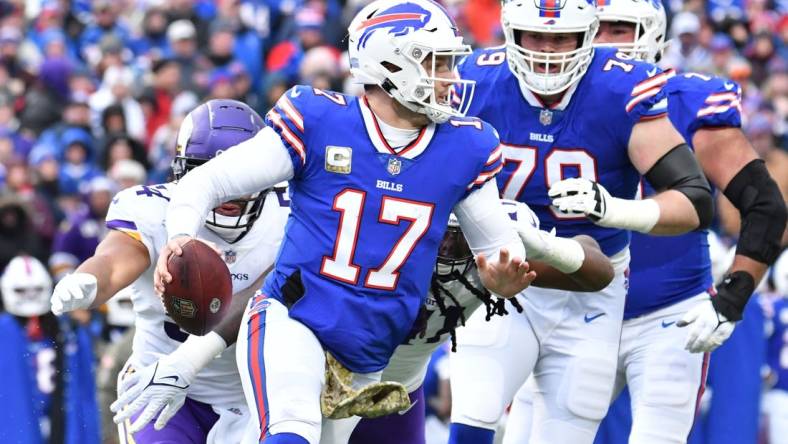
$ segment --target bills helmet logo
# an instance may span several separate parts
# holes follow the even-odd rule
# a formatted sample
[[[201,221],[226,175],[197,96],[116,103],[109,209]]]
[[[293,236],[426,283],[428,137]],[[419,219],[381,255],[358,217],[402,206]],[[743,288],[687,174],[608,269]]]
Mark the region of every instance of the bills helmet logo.
[[[356,48],[365,47],[367,41],[372,34],[378,30],[387,29],[390,34],[397,36],[403,36],[417,30],[423,29],[431,17],[431,12],[413,3],[403,3],[384,10],[361,22],[356,30],[364,30]]]

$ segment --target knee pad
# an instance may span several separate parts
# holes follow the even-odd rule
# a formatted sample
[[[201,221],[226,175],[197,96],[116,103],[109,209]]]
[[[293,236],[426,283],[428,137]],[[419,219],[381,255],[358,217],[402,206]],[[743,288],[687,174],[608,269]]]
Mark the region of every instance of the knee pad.
[[[695,399],[699,388],[702,368],[703,354],[693,354],[687,353],[683,350],[669,349],[663,352],[654,354],[645,367],[642,398],[642,402],[647,405],[671,407],[687,406],[694,410]]]
[[[607,412],[611,399],[616,371],[617,362],[614,356],[609,357],[601,354],[597,356],[578,356],[570,366],[571,370],[567,372],[566,407],[574,415],[592,421],[601,421]]]
[[[459,356],[452,356],[452,421],[470,425],[477,427],[494,429],[513,393],[507,395],[507,373],[514,370],[505,368],[506,363],[490,357],[470,355],[458,362],[453,360]]]

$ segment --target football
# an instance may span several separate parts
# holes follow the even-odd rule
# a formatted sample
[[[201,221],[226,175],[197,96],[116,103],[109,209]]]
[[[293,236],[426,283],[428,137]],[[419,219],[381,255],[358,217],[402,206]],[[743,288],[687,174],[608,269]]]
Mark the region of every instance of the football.
[[[220,256],[206,244],[195,239],[182,246],[182,256],[172,255],[168,262],[168,270],[172,277],[172,281],[165,285],[163,300],[167,314],[174,320],[179,327],[188,333],[201,336],[211,331],[221,320],[229,307],[232,296],[232,285],[231,276],[228,268]]]

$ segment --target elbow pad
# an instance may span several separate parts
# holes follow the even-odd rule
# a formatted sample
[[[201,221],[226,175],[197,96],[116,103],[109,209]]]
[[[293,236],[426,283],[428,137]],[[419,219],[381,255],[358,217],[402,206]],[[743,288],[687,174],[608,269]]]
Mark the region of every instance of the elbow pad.
[[[700,222],[698,229],[704,229],[710,226],[714,212],[711,188],[687,143],[682,143],[671,150],[658,160],[650,170],[644,176],[657,192],[670,189],[681,192],[689,199],[696,211]]]
[[[723,193],[739,211],[741,218],[741,228],[736,253],[753,259],[764,264],[771,265],[776,259],[780,253],[782,236],[785,229],[787,216],[785,202],[777,185],[770,176],[762,159],[755,159],[742,168],[730,182]]]

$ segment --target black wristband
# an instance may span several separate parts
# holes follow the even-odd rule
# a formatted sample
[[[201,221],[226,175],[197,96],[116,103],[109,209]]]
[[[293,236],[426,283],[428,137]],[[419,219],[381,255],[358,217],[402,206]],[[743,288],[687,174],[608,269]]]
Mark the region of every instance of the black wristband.
[[[753,276],[744,271],[735,271],[725,276],[721,284],[717,288],[717,295],[711,298],[712,303],[716,311],[726,317],[728,321],[735,322],[742,319],[744,308],[755,289],[755,282]]]

